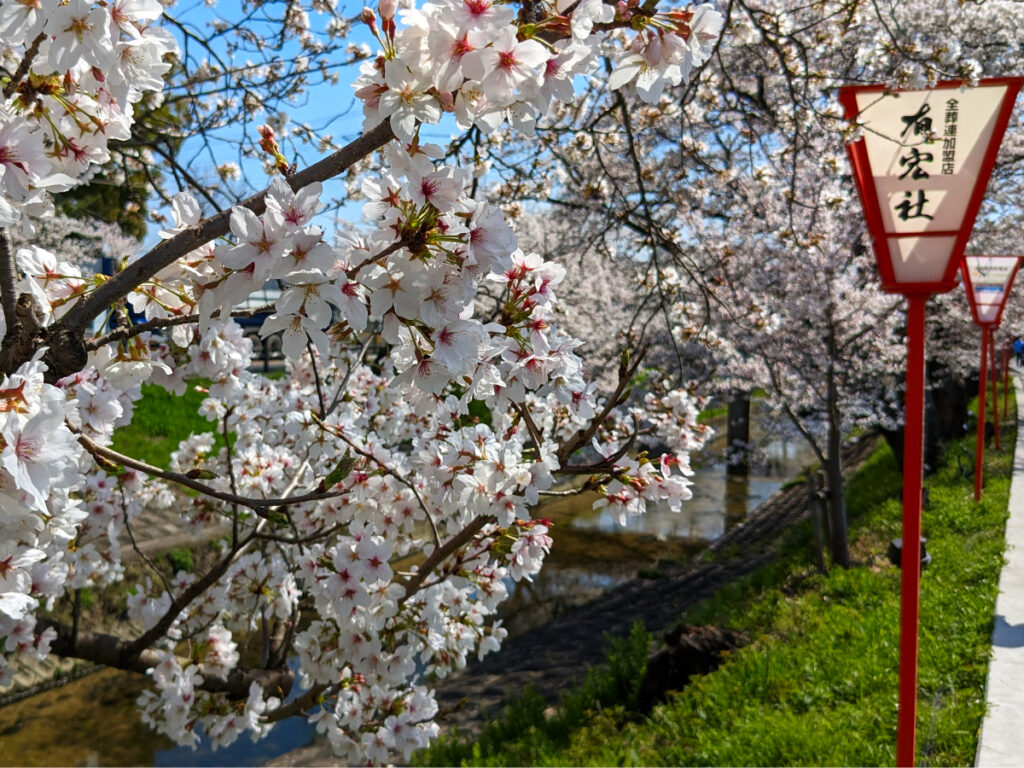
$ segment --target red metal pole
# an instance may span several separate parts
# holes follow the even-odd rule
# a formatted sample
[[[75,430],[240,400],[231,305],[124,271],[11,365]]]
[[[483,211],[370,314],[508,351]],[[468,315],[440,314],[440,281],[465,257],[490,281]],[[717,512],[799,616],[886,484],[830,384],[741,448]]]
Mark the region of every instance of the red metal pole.
[[[985,400],[987,384],[986,379],[988,366],[987,361],[987,354],[989,329],[987,325],[982,325],[981,357],[979,370],[980,382],[979,387],[975,468],[975,491],[974,495],[975,501],[981,500],[982,472],[984,448],[984,433],[986,410],[986,404]]]
[[[1008,383],[1009,365],[1011,352],[1011,348],[1008,343],[1004,348],[1003,353],[1003,363],[1002,367],[1003,383],[1003,413],[1008,415]]]
[[[907,324],[907,355],[905,408],[903,487],[903,530],[901,562],[901,606],[897,748],[897,766],[914,766],[915,758],[920,552],[923,455],[925,345],[925,307],[928,295],[908,295]]]
[[[997,451],[1001,450],[1000,441],[1000,425],[998,403],[998,362],[995,349],[995,345],[994,334],[990,333],[989,337],[991,356],[992,397],[993,402],[992,407],[993,411],[994,437],[995,441],[994,446]]]

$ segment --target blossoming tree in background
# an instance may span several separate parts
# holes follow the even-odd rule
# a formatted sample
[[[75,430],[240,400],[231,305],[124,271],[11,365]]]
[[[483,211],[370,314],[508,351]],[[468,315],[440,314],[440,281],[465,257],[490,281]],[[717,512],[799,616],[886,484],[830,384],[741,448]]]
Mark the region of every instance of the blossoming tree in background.
[[[271,125],[248,137],[275,175],[265,190],[218,211],[226,193],[193,181],[188,167],[156,140],[139,141],[133,116],[160,104],[163,84],[197,89],[228,71],[242,95],[200,115],[211,130],[261,97],[251,65],[224,64],[207,40],[197,59],[195,39],[155,0],[0,2],[0,298],[3,310],[0,355],[0,677],[8,676],[12,656],[60,654],[148,674],[153,686],[139,701],[148,722],[181,744],[263,736],[286,716],[309,717],[348,763],[408,754],[435,734],[436,705],[423,676],[446,673],[499,646],[505,632],[493,617],[509,582],[537,573],[551,540],[531,510],[559,478],[581,474],[624,519],[658,499],[676,508],[688,495],[688,453],[703,441],[691,393],[653,388],[640,408],[621,408],[640,357],[623,355],[609,396],[598,398],[556,316],[565,270],[521,249],[499,209],[478,198],[478,174],[420,136],[420,127],[447,118],[468,136],[482,137],[504,124],[527,132],[549,108],[611,63],[610,87],[644,92],[685,82],[715,46],[722,19],[710,6],[661,10],[655,2],[494,4],[477,0],[441,0],[399,10],[391,0],[361,14],[380,50],[364,62],[355,88],[365,116],[363,134],[312,165],[296,168]],[[173,198],[159,244],[110,277],[81,271],[62,253],[11,242],[47,232],[53,194],[75,188],[110,160],[114,151],[135,169],[166,159],[164,180],[191,186]],[[168,573],[139,551],[147,569],[128,600],[128,625],[84,627],[75,594],[84,587],[106,587],[127,577],[122,555],[135,545],[139,515],[147,504],[180,509],[183,526],[215,530],[219,547],[195,573]],[[144,381],[181,393],[194,376],[211,381],[201,408],[212,428],[183,442],[166,470],[110,449],[112,430],[130,421]],[[299,92],[313,50],[324,73],[345,28],[331,6],[314,2],[311,10],[330,14],[328,44],[318,44],[303,7],[289,2],[283,16],[258,19],[281,24],[281,39],[261,38],[237,22],[235,51],[298,45],[287,78],[268,64],[260,73],[274,99]],[[276,381],[247,372],[252,346],[229,315],[270,279],[285,285],[261,333],[282,333],[288,372]],[[319,224],[325,182],[343,173],[362,194],[367,230],[330,237]],[[670,449],[655,463],[631,450],[639,434],[655,434]],[[396,558],[422,552],[417,564],[395,571]],[[600,459],[588,463],[579,452],[592,445]],[[134,325],[125,320],[128,306],[146,319]]]
[[[970,4],[950,0],[892,3],[840,0],[796,4],[785,0],[738,0],[727,7],[723,44],[708,62],[701,78],[674,87],[659,81],[616,92],[612,104],[580,94],[573,103],[557,104],[530,141],[496,132],[470,150],[485,157],[494,145],[493,166],[503,179],[502,198],[512,211],[533,202],[550,206],[563,227],[580,232],[599,230],[604,241],[620,244],[618,259],[641,271],[643,279],[629,311],[632,333],[664,341],[647,361],[678,382],[701,380],[705,393],[760,389],[767,394],[765,411],[784,415],[818,455],[828,476],[835,562],[847,563],[839,439],[856,427],[900,425],[902,328],[895,310],[900,299],[881,295],[842,144],[853,135],[840,111],[834,89],[846,83],[885,82],[894,88],[923,87],[939,80],[1020,74],[1024,10],[1010,0]],[[977,229],[979,253],[1018,253],[1023,132],[1019,109],[1006,137]],[[964,371],[975,366],[977,357],[962,292],[936,298],[946,329],[933,328],[928,350],[933,370]]]

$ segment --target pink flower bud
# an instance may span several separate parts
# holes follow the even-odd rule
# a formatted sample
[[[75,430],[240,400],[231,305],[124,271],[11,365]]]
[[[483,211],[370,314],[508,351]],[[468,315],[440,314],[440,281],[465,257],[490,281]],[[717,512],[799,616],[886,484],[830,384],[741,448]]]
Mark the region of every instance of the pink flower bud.
[[[361,12],[361,21],[374,29],[376,25],[376,16],[373,10],[367,7],[364,7]]]
[[[383,20],[389,20],[393,18],[397,9],[397,0],[379,0],[378,4],[378,8],[380,15]]]
[[[454,112],[455,108],[454,94],[452,92],[438,91],[436,95],[441,105],[442,110],[445,112]]]

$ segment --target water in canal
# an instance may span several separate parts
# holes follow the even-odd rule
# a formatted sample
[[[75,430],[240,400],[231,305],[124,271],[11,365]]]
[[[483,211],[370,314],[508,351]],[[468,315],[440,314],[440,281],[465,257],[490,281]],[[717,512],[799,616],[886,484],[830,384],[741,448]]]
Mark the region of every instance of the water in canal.
[[[519,584],[503,608],[504,623],[515,635],[644,572],[657,570],[659,561],[676,560],[697,552],[726,531],[814,460],[802,443],[763,439],[748,478],[727,480],[724,463],[714,458],[716,446],[695,467],[694,498],[684,503],[681,514],[655,508],[621,526],[607,512],[590,508],[593,498],[558,498],[548,503],[541,514],[554,520],[552,550],[540,574],[532,581]],[[255,745],[244,735],[230,748],[219,750],[179,748],[141,724],[133,704],[145,681],[134,674],[106,670],[0,709],[0,765],[112,765],[173,766],[256,765],[310,742],[314,728],[295,717],[277,725],[269,738]]]

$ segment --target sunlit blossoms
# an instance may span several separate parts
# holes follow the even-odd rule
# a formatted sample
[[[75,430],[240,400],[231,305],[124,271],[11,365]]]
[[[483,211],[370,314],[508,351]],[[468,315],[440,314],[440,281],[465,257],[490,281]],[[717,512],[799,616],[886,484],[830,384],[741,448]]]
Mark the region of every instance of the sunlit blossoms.
[[[336,153],[330,171],[297,171],[270,119],[250,141],[277,175],[259,195],[216,216],[207,199],[185,189],[172,199],[156,247],[142,256],[116,252],[117,275],[100,275],[38,244],[11,250],[5,230],[39,231],[52,207],[49,195],[85,181],[112,156],[110,142],[130,139],[137,109],[159,106],[162,79],[175,67],[178,48],[153,0],[0,2],[3,98],[0,119],[0,257],[11,260],[15,294],[4,294],[0,401],[0,680],[11,656],[87,655],[51,608],[64,594],[128,581],[124,620],[100,642],[113,643],[121,666],[148,675],[153,686],[138,699],[145,721],[181,745],[263,738],[284,717],[305,716],[327,737],[343,763],[403,760],[437,734],[437,710],[427,675],[445,676],[499,647],[507,632],[494,615],[516,581],[534,577],[552,545],[549,524],[533,516],[543,496],[569,475],[583,475],[625,519],[657,501],[677,508],[689,495],[688,454],[704,442],[693,394],[659,384],[642,410],[624,394],[640,363],[623,360],[616,391],[601,395],[558,320],[566,269],[523,248],[498,207],[486,201],[480,174],[421,137],[420,128],[452,114],[459,128],[531,130],[553,104],[573,98],[573,87],[601,74],[600,56],[614,62],[612,88],[633,80],[647,94],[686,80],[716,41],[721,19],[709,6],[636,18],[597,1],[539,8],[525,21],[507,4],[446,0],[401,9],[387,0],[361,16],[380,45],[378,56],[364,60],[354,88],[365,118],[363,138]],[[131,420],[144,383],[197,396],[209,429],[180,442],[165,469],[113,450],[113,431]],[[193,572],[125,562],[145,508],[176,509],[182,529],[212,541]],[[326,233],[327,179],[350,169],[365,204],[361,230]],[[250,372],[253,348],[279,339],[288,364],[281,378]],[[659,462],[628,448],[639,431],[667,447]],[[264,318],[248,336],[230,315]],[[304,30],[306,9],[297,9],[290,27]]]

